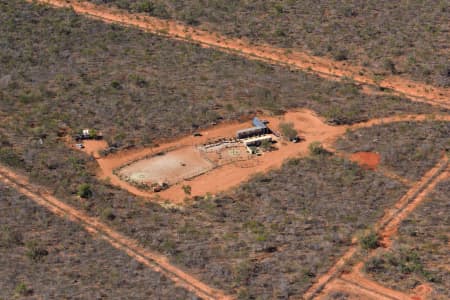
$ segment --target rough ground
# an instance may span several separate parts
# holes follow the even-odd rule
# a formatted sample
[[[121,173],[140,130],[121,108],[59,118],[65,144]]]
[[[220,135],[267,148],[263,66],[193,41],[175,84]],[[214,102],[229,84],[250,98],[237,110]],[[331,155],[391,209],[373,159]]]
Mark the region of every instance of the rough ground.
[[[71,221],[80,225],[88,232],[105,240],[111,245],[117,249],[123,251],[136,260],[156,272],[164,274],[176,284],[192,292],[201,298],[210,299],[230,299],[224,294],[218,290],[213,289],[168,262],[166,257],[154,252],[143,249],[137,242],[115,231],[97,219],[91,217],[50,195],[41,187],[33,185],[29,182],[27,177],[18,174],[7,168],[0,166],[0,178],[1,182],[8,185],[28,197],[39,205],[44,207],[53,213],[61,217],[65,217]],[[33,247],[37,249],[37,255],[43,256],[42,251],[47,251],[40,248]],[[111,211],[106,219],[112,220],[115,218]],[[48,254],[44,253],[44,256]]]
[[[386,167],[401,176],[411,180],[417,180],[430,168],[438,161],[444,149],[450,147],[450,122],[446,121],[433,121],[432,117],[423,122],[414,122],[413,120],[406,122],[399,122],[388,124],[385,122],[371,127],[356,129],[349,132],[337,142],[336,147],[340,150],[353,153],[363,151],[376,152],[380,154],[381,158],[380,166]]]
[[[432,291],[432,299],[448,299],[450,295],[449,258],[448,254],[450,225],[449,218],[450,212],[449,207],[450,183],[448,179],[441,182],[432,193],[426,197],[425,201],[402,222],[398,230],[398,235],[394,238],[392,247],[370,259],[365,266],[366,272],[374,279],[395,289],[409,292],[418,286],[425,284],[429,286]]]
[[[118,146],[156,143],[157,139],[179,136],[224,119],[237,119],[262,109],[276,113],[291,107],[306,107],[314,110],[331,122],[350,124],[376,117],[393,116],[403,113],[435,113],[440,109],[384,93],[366,94],[367,87],[361,87],[351,82],[333,82],[284,67],[268,64],[271,54],[257,62],[178,41],[152,36],[137,30],[83,18],[68,10],[58,10],[19,1],[2,1],[0,5],[1,20],[0,95],[0,161],[21,170],[34,182],[39,182],[65,203],[70,203],[76,213],[88,215],[91,221],[103,220],[105,230],[111,230],[138,241],[147,253],[163,253],[178,270],[183,269],[189,277],[202,279],[206,284],[244,298],[261,296],[265,298],[299,296],[348,249],[354,236],[372,226],[405,191],[406,187],[382,174],[363,169],[347,160],[322,155],[288,161],[280,169],[255,176],[231,193],[190,199],[184,208],[157,205],[145,201],[111,185],[110,180],[97,180],[95,159],[66,147],[63,137],[71,128],[96,127],[104,130],[109,142]],[[387,84],[405,88],[404,92],[427,97],[424,101],[448,106],[447,91],[424,90],[424,85],[414,86],[392,80]],[[80,184],[89,184],[93,195],[84,199],[75,195]],[[330,70],[326,76],[360,74],[352,69],[338,68],[336,74]],[[270,49],[283,65],[289,56],[279,56],[279,49]],[[297,62],[302,69],[319,61],[305,63],[301,56]],[[434,159],[434,151],[424,151],[424,161]],[[421,165],[411,165],[410,170],[422,173]],[[243,50],[256,49],[258,55],[267,50],[243,46]],[[328,60],[317,71],[329,69],[330,65]]]
[[[450,95],[450,91],[445,88],[434,87],[418,82],[414,82],[402,77],[394,75],[380,77],[373,74],[365,75],[366,69],[361,67],[349,67],[346,63],[338,62],[328,59],[311,56],[305,53],[268,46],[256,46],[244,40],[226,38],[217,33],[211,33],[207,31],[200,31],[193,28],[178,24],[172,21],[150,18],[142,15],[130,14],[125,11],[108,9],[107,7],[72,1],[50,0],[40,0],[40,2],[49,4],[59,7],[70,7],[79,13],[84,14],[109,22],[124,24],[141,28],[145,30],[185,40],[198,42],[206,47],[217,48],[227,52],[231,51],[249,58],[272,62],[306,70],[312,70],[326,77],[346,77],[365,84],[374,84],[409,96],[416,101],[426,102],[448,108],[450,105],[447,101]],[[444,79],[448,76],[445,62],[442,69]]]
[[[368,299],[395,299],[399,300],[418,299],[427,299],[432,290],[427,284],[415,285],[414,290],[410,289],[403,293],[400,291],[383,286],[383,282],[378,283],[365,276],[362,271],[362,267],[366,262],[366,270],[374,267],[376,263],[380,261],[378,253],[383,253],[381,249],[372,250],[368,249],[364,249],[362,253],[355,257],[358,252],[358,247],[355,245],[350,248],[336,263],[329,271],[319,278],[317,282],[305,293],[304,298],[310,299],[318,295],[317,299],[332,299],[339,296],[344,296],[357,299],[361,298]],[[377,246],[390,247],[390,241],[395,235],[400,224],[417,206],[426,201],[428,194],[434,190],[437,184],[444,182],[449,176],[448,161],[448,157],[444,156],[441,160],[410,188],[406,194],[401,198],[389,209],[385,213],[375,226],[376,230],[376,234],[380,239]],[[413,271],[419,273],[425,274],[425,272],[420,264],[420,259],[415,254],[404,259],[401,269],[408,273]],[[344,271],[343,267],[351,262],[354,266]],[[399,265],[398,261],[386,259],[396,266]],[[396,276],[391,276],[390,280],[397,282]]]
[[[88,0],[93,3],[113,5],[134,13],[140,13],[166,19],[174,19],[208,32],[215,32],[234,38],[245,38],[253,44],[271,44],[286,50],[299,50],[318,56],[341,60],[347,63],[362,65],[365,73],[382,75],[397,74],[420,81],[450,87],[448,72],[450,56],[448,52],[450,36],[448,20],[450,16],[448,2],[436,0],[426,2],[418,0],[407,1],[367,0],[363,2],[356,0],[339,1],[333,0],[306,0],[300,1],[282,0],[210,1],[188,0],[183,1],[171,0],[154,0],[150,2],[142,0]]]
[[[93,237],[89,234],[78,224],[66,218],[57,216],[11,188],[0,181],[0,299],[95,299],[99,298],[142,299],[146,298],[159,299],[195,299],[194,294],[176,286],[165,276],[148,268],[142,264],[132,259],[123,252],[112,247],[105,241],[97,237]]]

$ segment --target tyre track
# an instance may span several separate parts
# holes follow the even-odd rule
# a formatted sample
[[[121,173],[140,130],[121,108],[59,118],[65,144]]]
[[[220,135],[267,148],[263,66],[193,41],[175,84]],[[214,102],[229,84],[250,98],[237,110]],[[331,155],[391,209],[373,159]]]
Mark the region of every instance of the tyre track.
[[[365,75],[362,67],[350,66],[345,63],[335,61],[322,57],[315,57],[300,51],[283,49],[268,45],[254,45],[245,39],[229,38],[217,33],[212,33],[170,20],[164,20],[140,14],[129,13],[123,10],[95,4],[73,0],[34,0],[39,3],[51,5],[55,7],[72,8],[74,12],[110,23],[117,23],[122,25],[136,27],[148,32],[191,43],[195,43],[205,47],[212,48],[244,57],[248,59],[264,61],[272,64],[276,64],[317,74],[328,79],[350,78],[361,84],[377,85],[385,89],[389,89],[397,95],[406,96],[412,100],[450,109],[450,89],[440,88],[417,82],[398,76],[388,76],[379,81],[375,79],[373,74]],[[33,0],[26,0],[32,3]]]
[[[432,191],[437,184],[449,177],[448,166],[448,156],[444,155],[442,159],[408,190],[382,218],[377,224],[376,229],[377,233],[382,237],[381,243],[385,246],[390,246],[390,239],[397,231],[399,225],[417,206],[425,200],[427,195]],[[354,267],[350,273],[341,276],[342,269],[354,256],[358,250],[358,245],[353,244],[350,248],[332,267],[329,271],[320,277],[308,290],[302,298],[307,299],[320,298],[321,292],[337,284],[337,280],[346,278],[346,281],[350,281],[354,284],[359,284],[361,289],[368,285],[368,289],[372,290],[380,285],[364,277],[360,270],[362,265],[361,263]],[[389,296],[395,299],[410,299],[402,293],[384,287],[380,294],[387,295],[386,291],[391,291]]]
[[[105,224],[96,219],[85,214],[45,192],[43,188],[31,184],[28,179],[20,175],[5,167],[0,165],[0,180],[18,191],[40,205],[57,215],[69,218],[70,220],[83,226],[86,231],[93,235],[98,236],[110,243],[111,245],[119,250],[123,251],[131,257],[155,271],[164,274],[177,285],[195,294],[199,297],[205,299],[233,299],[221,291],[210,287],[170,263],[166,257],[151,251],[145,249],[138,245],[138,242],[127,237],[115,231]]]

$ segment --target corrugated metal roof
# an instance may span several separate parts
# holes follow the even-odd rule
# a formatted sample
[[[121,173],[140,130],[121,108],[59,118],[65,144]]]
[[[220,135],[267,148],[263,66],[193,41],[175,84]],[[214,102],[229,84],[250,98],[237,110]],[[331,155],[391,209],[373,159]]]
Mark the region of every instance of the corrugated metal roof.
[[[255,127],[261,128],[265,128],[267,127],[259,118],[255,117],[254,117],[252,122]]]

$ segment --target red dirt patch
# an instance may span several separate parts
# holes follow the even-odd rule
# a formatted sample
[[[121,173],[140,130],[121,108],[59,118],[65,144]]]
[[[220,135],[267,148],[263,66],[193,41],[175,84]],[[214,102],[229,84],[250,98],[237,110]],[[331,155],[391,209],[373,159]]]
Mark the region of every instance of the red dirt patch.
[[[242,123],[234,122],[221,124],[202,131],[200,137],[187,136],[170,141],[162,142],[157,146],[152,148],[129,149],[103,157],[95,156],[100,168],[98,175],[101,179],[106,179],[112,184],[127,190],[136,195],[162,202],[166,199],[179,204],[183,202],[186,196],[181,186],[186,185],[192,186],[192,196],[202,196],[208,193],[214,194],[230,189],[250,179],[253,174],[260,172],[266,172],[272,169],[280,167],[285,159],[309,155],[308,146],[313,141],[321,141],[326,148],[332,149],[335,140],[349,129],[357,129],[381,124],[411,120],[419,122],[431,118],[426,115],[412,115],[398,116],[376,119],[350,126],[332,126],[328,125],[312,111],[304,110],[287,112],[284,116],[271,117],[262,116],[269,121],[269,127],[276,130],[281,122],[292,122],[305,141],[297,144],[282,142],[277,144],[278,150],[265,153],[261,156],[246,162],[239,162],[224,165],[219,162],[219,167],[193,179],[181,181],[159,194],[157,199],[154,193],[140,189],[127,182],[122,180],[113,173],[115,169],[161,151],[166,151],[170,149],[204,144],[222,138],[228,138],[234,136],[237,130],[249,127],[249,122]],[[106,141],[86,141],[83,151],[89,154],[93,154],[107,147]],[[450,116],[442,115],[433,116],[435,120],[450,120]]]
[[[380,156],[378,153],[370,152],[356,152],[350,156],[350,160],[351,160],[357,163],[362,167],[367,169],[374,170],[376,169],[380,162]]]

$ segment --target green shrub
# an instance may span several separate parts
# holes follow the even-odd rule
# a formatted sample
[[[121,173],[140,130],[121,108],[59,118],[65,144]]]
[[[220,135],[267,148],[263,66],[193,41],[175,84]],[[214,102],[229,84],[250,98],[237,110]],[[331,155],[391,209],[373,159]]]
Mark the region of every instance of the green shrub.
[[[86,183],[82,184],[78,187],[77,195],[82,198],[90,198],[93,194],[92,190],[90,185]]]
[[[39,245],[39,243],[35,241],[31,241],[26,243],[26,248],[27,248],[26,252],[26,256],[30,259],[35,262],[41,261],[44,257],[48,255],[48,251]]]
[[[21,282],[15,288],[15,293],[20,296],[28,296],[32,294],[32,290],[27,287],[25,283]]]
[[[375,249],[379,247],[380,246],[379,241],[379,237],[377,233],[375,232],[370,232],[361,238],[360,243],[361,247],[366,250]]]
[[[322,155],[330,155],[331,153],[323,147],[323,146],[320,142],[316,141],[314,142],[312,142],[308,147],[310,154],[315,156]]]
[[[185,194],[187,195],[191,195],[191,192],[192,190],[190,185],[183,185],[182,188]]]
[[[101,216],[101,217],[103,220],[110,221],[114,220],[116,217],[116,216],[111,208],[106,208],[102,211]]]
[[[294,128],[294,124],[291,122],[282,122],[284,123],[280,123],[279,128],[283,137],[284,137],[288,140],[290,140],[296,138],[298,134],[297,130]]]

